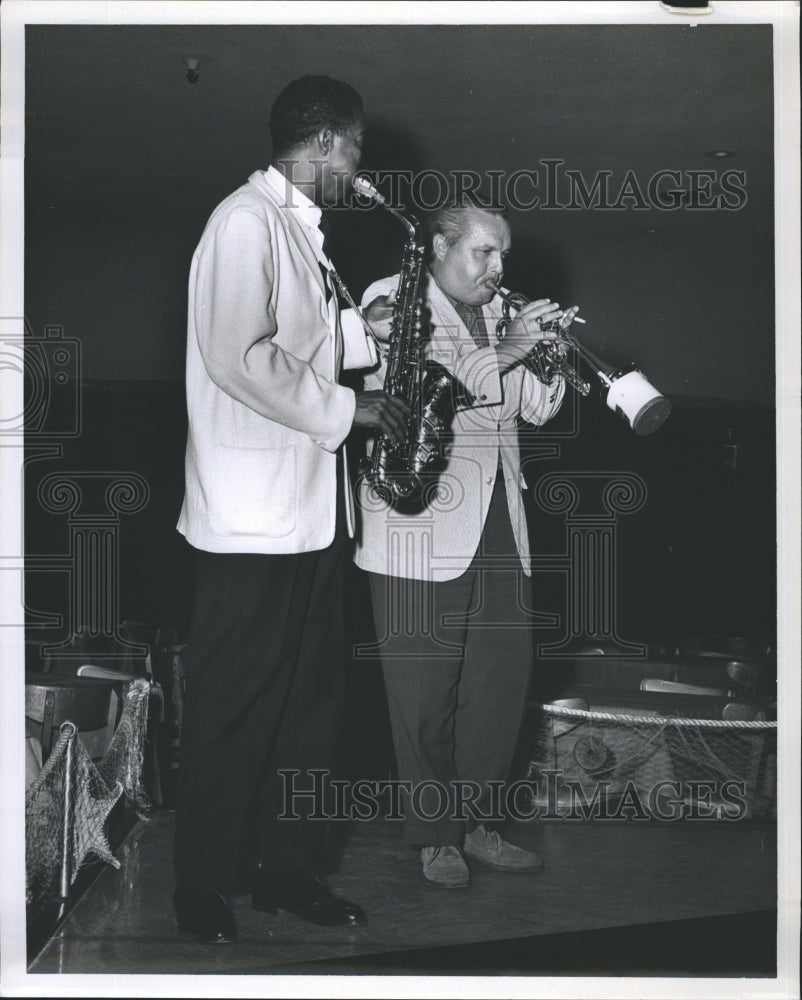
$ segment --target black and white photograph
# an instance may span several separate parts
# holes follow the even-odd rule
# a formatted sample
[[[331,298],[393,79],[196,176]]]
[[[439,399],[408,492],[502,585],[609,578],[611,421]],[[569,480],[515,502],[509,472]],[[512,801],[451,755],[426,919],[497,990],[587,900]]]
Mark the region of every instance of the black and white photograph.
[[[2,7],[0,318],[0,620],[2,751],[0,990],[3,996],[800,997],[800,561],[799,6],[797,2],[333,3],[7,0]]]

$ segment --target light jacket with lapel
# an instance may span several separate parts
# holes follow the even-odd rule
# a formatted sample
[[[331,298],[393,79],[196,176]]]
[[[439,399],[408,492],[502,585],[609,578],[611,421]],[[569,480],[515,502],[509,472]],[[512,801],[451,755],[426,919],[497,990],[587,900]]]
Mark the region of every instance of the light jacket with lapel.
[[[430,277],[426,284],[431,323],[425,356],[441,362],[467,389],[473,398],[471,406],[460,405],[455,413],[447,440],[448,463],[439,477],[439,495],[427,509],[415,514],[400,513],[380,502],[361,483],[357,493],[357,527],[355,563],[368,571],[392,576],[439,581],[456,578],[466,571],[478,549],[497,475],[503,474],[510,519],[523,570],[528,576],[531,572],[529,540],[523,501],[517,417],[538,426],[556,414],[566,390],[560,377],[548,388],[521,364],[500,376],[495,349],[495,325],[501,314],[501,300],[496,296],[483,310],[491,346],[479,348],[451,303]],[[365,305],[398,285],[396,277],[378,281],[364,292]],[[367,377],[366,388],[376,388],[384,382],[384,363]]]
[[[189,430],[185,464],[185,497],[177,528],[194,547],[215,552],[294,553],[326,548],[334,536],[336,506],[336,452],[351,428],[355,409],[355,392],[336,383],[342,366],[363,367],[375,362],[375,354],[352,311],[332,317],[329,310],[337,310],[336,295],[328,294],[320,265],[329,263],[285,199],[269,182],[265,172],[258,172],[217,207],[207,224],[192,261],[189,285],[186,381]],[[352,525],[351,489],[347,490],[350,530]]]

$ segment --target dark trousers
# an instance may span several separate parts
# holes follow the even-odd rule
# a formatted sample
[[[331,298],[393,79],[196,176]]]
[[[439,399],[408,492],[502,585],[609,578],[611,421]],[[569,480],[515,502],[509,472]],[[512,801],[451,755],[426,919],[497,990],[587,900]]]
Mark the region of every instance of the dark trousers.
[[[279,770],[300,770],[295,787],[309,788],[311,769],[332,770],[339,738],[344,687],[342,581],[346,536],[340,525],[332,546],[322,551],[291,555],[269,555],[196,553],[194,602],[187,657],[187,693],[181,744],[175,831],[174,861],[177,883],[233,889],[252,876],[258,863],[270,874],[304,867],[325,867],[325,834],[320,822],[278,818],[285,806],[285,782]]]
[[[515,751],[526,702],[532,657],[530,582],[514,564],[517,554],[502,486],[494,492],[481,546],[467,572],[454,580],[435,583],[370,574],[373,609],[388,700],[399,779],[417,787],[420,794],[405,797],[404,839],[420,847],[461,843],[465,831],[498,811],[492,784],[505,782]],[[478,785],[478,798],[466,789],[462,794],[472,798],[472,810],[455,799],[458,783]],[[493,557],[504,557],[503,566],[493,566]],[[445,794],[449,806],[441,816]]]

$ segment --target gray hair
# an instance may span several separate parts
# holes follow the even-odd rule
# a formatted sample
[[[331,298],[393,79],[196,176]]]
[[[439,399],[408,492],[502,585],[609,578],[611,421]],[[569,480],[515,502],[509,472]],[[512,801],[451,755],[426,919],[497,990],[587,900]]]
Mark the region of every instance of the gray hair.
[[[470,226],[470,211],[479,212],[491,215],[500,216],[506,220],[508,214],[505,207],[497,205],[481,205],[465,204],[453,205],[447,204],[438,209],[431,218],[429,224],[429,233],[431,241],[438,234],[443,236],[448,247],[452,246],[468,233]]]

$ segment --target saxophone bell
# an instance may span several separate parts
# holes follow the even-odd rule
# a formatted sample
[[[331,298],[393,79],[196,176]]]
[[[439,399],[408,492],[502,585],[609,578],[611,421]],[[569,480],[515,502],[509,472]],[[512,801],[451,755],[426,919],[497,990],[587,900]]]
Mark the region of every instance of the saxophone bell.
[[[405,440],[392,444],[381,432],[375,437],[371,454],[360,466],[360,473],[369,491],[384,503],[406,509],[422,509],[430,504],[437,492],[437,478],[445,463],[440,441],[464,388],[443,366],[424,357],[428,315],[423,305],[425,278],[423,270],[425,251],[418,220],[393,208],[366,178],[359,174],[353,181],[354,190],[383,207],[402,222],[408,235],[403,254],[391,325],[391,332],[386,359],[387,364],[383,387],[386,394],[402,399],[408,404],[410,416]]]

